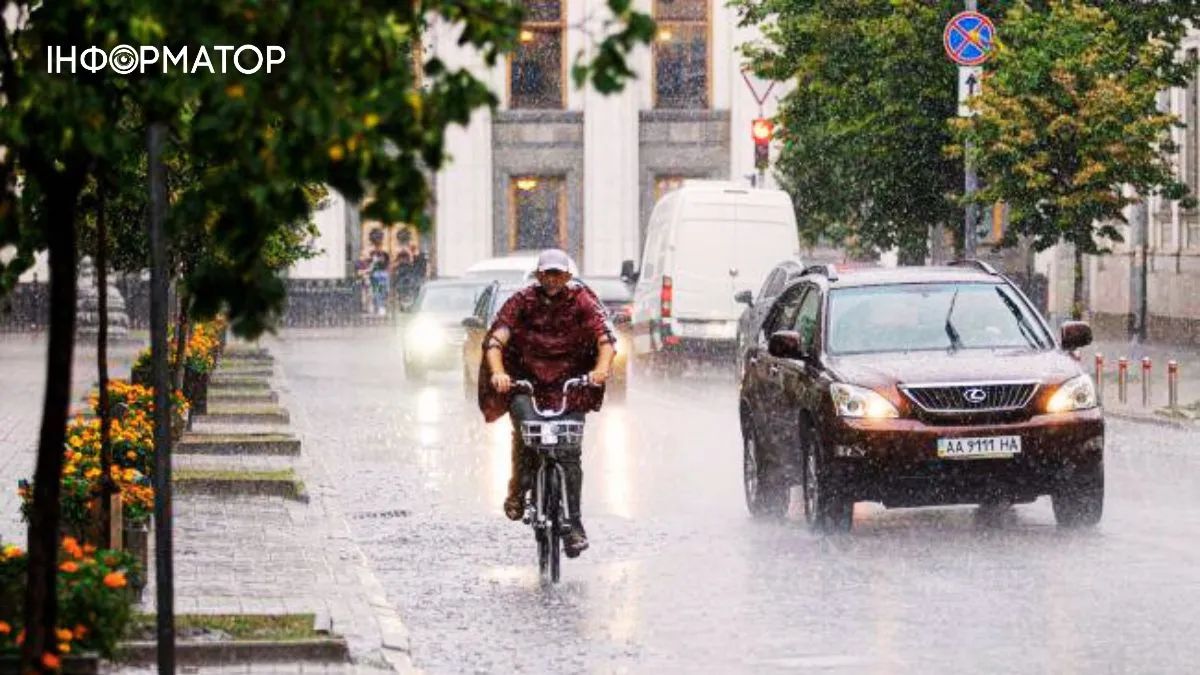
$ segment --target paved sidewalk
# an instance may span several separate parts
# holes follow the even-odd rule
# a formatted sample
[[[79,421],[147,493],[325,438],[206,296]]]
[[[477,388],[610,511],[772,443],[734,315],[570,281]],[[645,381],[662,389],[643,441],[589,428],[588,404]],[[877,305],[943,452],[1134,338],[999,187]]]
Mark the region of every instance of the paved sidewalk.
[[[277,497],[237,497],[175,494],[174,507],[175,612],[180,613],[314,613],[349,643],[353,664],[275,663],[180,669],[184,672],[363,672],[409,670],[407,633],[328,495],[335,489],[323,466],[310,461],[302,449],[299,458],[216,457],[176,456],[175,466],[229,466],[256,470],[290,465],[307,487],[308,503]],[[44,335],[0,334],[0,483],[0,538],[24,545],[26,531],[20,519],[17,480],[32,476],[44,386],[46,341]],[[73,374],[73,401],[84,397],[95,381],[95,349],[79,348]],[[110,376],[124,378],[141,343],[129,343],[110,350]],[[280,390],[280,405],[288,406],[286,380],[277,364],[272,387]],[[153,556],[142,610],[154,612]],[[108,672],[150,672],[154,669],[109,666]],[[221,430],[249,431],[254,425],[220,425]]]
[[[1102,354],[1104,358],[1104,376],[1101,383],[1104,409],[1107,413],[1128,419],[1166,421],[1165,417],[1154,412],[1168,405],[1167,362],[1174,359],[1179,365],[1179,407],[1200,405],[1200,347],[1157,344],[1140,344],[1128,341],[1101,341],[1080,350],[1082,362],[1088,373],[1095,374],[1095,354]],[[1120,403],[1118,395],[1118,358],[1127,358],[1129,362],[1126,403]],[[1149,405],[1142,405],[1142,357],[1151,358]]]

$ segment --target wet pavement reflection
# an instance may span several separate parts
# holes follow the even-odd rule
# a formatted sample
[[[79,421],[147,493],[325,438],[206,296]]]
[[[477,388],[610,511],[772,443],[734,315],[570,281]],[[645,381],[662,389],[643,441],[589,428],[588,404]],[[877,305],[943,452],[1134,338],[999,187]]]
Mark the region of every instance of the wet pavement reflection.
[[[563,581],[557,588],[539,583],[531,530],[503,519],[500,508],[509,471],[510,428],[506,420],[484,426],[474,402],[466,399],[456,370],[417,385],[405,382],[394,333],[378,329],[288,332],[272,346],[286,374],[287,397],[308,452],[318,454],[337,481],[341,511],[410,628],[416,665],[431,672],[598,671],[964,673],[1193,672],[1200,646],[1200,441],[1194,433],[1109,421],[1107,464],[1109,491],[1104,522],[1093,532],[1058,531],[1047,499],[993,514],[970,507],[888,511],[875,504],[857,504],[853,534],[827,537],[813,535],[794,517],[782,523],[755,523],[745,512],[741,481],[741,444],[731,372],[704,367],[673,380],[635,380],[625,405],[609,405],[587,419],[583,508],[593,546],[581,559],[565,561]],[[354,519],[354,513],[397,511],[396,519]]]

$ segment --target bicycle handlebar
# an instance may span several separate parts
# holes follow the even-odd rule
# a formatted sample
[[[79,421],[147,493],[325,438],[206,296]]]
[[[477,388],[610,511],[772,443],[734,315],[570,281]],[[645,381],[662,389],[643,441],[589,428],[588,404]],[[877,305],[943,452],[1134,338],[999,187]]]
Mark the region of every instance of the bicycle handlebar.
[[[588,386],[592,385],[589,374],[584,375],[566,380],[563,385],[563,398],[558,411],[545,411],[539,408],[534,391],[533,384],[527,380],[518,380],[513,382],[513,387],[526,390],[530,395],[531,402],[534,410],[540,417],[556,417],[560,416],[565,412],[567,404],[567,400],[566,396],[569,390],[576,387]]]

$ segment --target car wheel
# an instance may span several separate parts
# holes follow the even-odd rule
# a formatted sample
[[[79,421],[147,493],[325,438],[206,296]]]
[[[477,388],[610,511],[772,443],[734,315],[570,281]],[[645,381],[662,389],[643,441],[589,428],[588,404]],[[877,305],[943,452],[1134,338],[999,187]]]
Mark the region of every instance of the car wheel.
[[[1103,461],[1099,460],[1089,466],[1077,468],[1056,490],[1051,496],[1053,510],[1058,525],[1062,527],[1093,527],[1101,520],[1103,511],[1104,491],[1104,474]]]
[[[744,428],[744,460],[743,471],[745,498],[749,512],[756,518],[781,518],[787,514],[789,490],[778,469],[763,461],[752,429]]]
[[[831,482],[825,462],[825,456],[815,430],[810,427],[803,435],[804,443],[802,450],[802,482],[805,519],[811,529],[818,532],[846,532],[852,529],[853,517],[853,500],[839,493],[836,486]]]

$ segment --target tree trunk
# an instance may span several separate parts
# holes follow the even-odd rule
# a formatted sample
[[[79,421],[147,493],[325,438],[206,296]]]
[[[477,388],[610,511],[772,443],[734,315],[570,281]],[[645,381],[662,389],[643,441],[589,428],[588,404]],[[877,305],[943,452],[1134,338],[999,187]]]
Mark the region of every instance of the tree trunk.
[[[56,588],[57,555],[59,546],[61,477],[66,423],[71,392],[71,376],[76,318],[76,254],[75,210],[82,179],[77,171],[55,177],[59,189],[50,191],[45,198],[50,274],[50,318],[45,391],[35,472],[33,501],[27,533],[28,549],[28,566],[24,613],[26,637],[21,650],[21,672],[38,672],[41,668],[41,656],[47,652],[57,652],[56,627],[58,616]]]
[[[108,385],[107,356],[108,321],[107,286],[107,236],[105,211],[106,203],[102,187],[98,200],[97,221],[97,241],[95,259],[97,272],[96,281],[98,292],[98,310],[97,363],[99,394],[100,442],[100,461],[102,469],[100,499],[100,531],[101,543],[107,548],[112,548],[114,543],[111,538],[112,524],[111,499],[117,488],[110,473],[113,465],[110,436],[110,411]]]
[[[1084,302],[1084,263],[1082,250],[1077,246],[1074,249],[1074,272],[1073,299],[1071,313],[1072,320],[1081,320],[1083,316]]]
[[[190,335],[190,325],[187,314],[188,294],[181,284],[177,284],[178,293],[178,312],[175,330],[176,340],[174,345],[174,364],[171,371],[171,386],[174,391],[182,387],[185,348]]]

